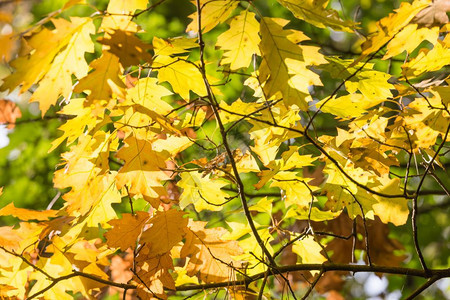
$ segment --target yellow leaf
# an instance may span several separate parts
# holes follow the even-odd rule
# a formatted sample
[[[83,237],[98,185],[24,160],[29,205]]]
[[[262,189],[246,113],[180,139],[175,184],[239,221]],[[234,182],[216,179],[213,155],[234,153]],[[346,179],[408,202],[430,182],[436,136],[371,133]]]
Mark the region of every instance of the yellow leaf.
[[[328,64],[321,65],[320,68],[330,73],[332,77],[339,79],[345,79],[345,85],[349,93],[353,93],[358,90],[366,97],[360,100],[366,101],[365,106],[370,107],[380,103],[393,96],[389,89],[395,88],[388,81],[392,75],[379,71],[372,70],[373,64],[366,63],[363,67],[363,63],[357,63],[351,60],[346,60],[335,57],[327,57]],[[346,79],[352,74],[354,74],[352,78]]]
[[[326,113],[329,113],[342,118],[349,118],[359,117],[364,114],[367,110],[367,104],[363,100],[366,98],[361,94],[356,93],[342,96],[337,98],[334,96],[330,99],[326,99],[319,101],[316,105],[317,108],[321,107],[321,110]]]
[[[205,96],[207,93],[203,78],[198,68],[191,63],[179,59],[166,56],[157,56],[154,61],[153,66],[158,68],[158,78],[160,82],[166,81],[170,83],[175,93],[178,93],[183,99],[189,99],[189,91],[192,91],[200,96]]]
[[[450,122],[449,114],[444,109],[430,109],[429,105],[440,108],[448,101],[444,93],[441,98],[440,94],[433,90],[430,90],[431,94],[426,100],[423,98],[418,98],[409,104],[410,109],[407,115],[405,115],[403,120],[411,130],[409,134],[413,135],[410,138],[413,144],[413,147],[428,148],[435,144],[436,140],[439,135],[443,136]]]
[[[172,248],[180,242],[185,234],[186,227],[188,223],[188,218],[185,218],[186,213],[173,209],[166,211],[158,211],[155,216],[151,218],[148,222],[152,226],[144,231],[141,236],[140,241],[141,244],[145,242],[148,249],[148,255],[160,255],[170,251]]]
[[[284,191],[285,195],[285,204],[287,208],[291,205],[297,205],[300,207],[309,207],[312,200],[311,191],[317,190],[318,187],[310,186],[306,183],[307,179],[296,176],[296,172],[287,172],[283,171],[278,173],[274,176],[273,181],[270,187],[278,187]]]
[[[142,10],[146,8],[148,3],[148,0],[125,0],[127,1],[121,0],[110,0],[108,5],[107,10],[110,13],[123,14],[131,14],[135,12],[137,9]]]
[[[319,244],[315,241],[313,237],[308,235],[304,238],[295,242],[292,247],[292,251],[297,254],[301,259],[302,264],[320,264],[328,260],[320,253],[322,249]]]
[[[148,213],[139,211],[134,215],[126,213],[122,214],[122,219],[118,219],[107,221],[113,228],[104,234],[107,241],[107,246],[114,248],[121,248],[122,252],[129,248],[135,249],[137,240],[140,235],[144,225],[146,224],[146,222],[150,217]]]
[[[260,108],[259,105],[253,102],[243,102],[240,98],[232,102],[229,106],[226,102],[221,103],[221,108],[225,109],[219,112],[221,119],[224,124],[235,122],[244,118],[240,114],[246,113],[250,114]],[[251,115],[256,116],[256,113]],[[228,111],[233,113],[226,112]]]
[[[290,206],[283,218],[293,218],[297,220],[309,220],[317,222],[320,222],[337,218],[341,213],[342,211],[335,212],[331,211],[323,211],[316,207],[312,207],[310,214],[309,207]]]
[[[220,189],[229,184],[221,179],[213,179],[210,175],[206,177],[201,176],[201,174],[194,171],[195,172],[184,172],[180,174],[182,180],[177,183],[179,187],[183,188],[183,191],[180,197],[179,204],[183,210],[188,205],[192,203],[198,212],[207,209],[207,210],[218,211],[223,208],[223,204],[227,202],[228,194]]]
[[[227,222],[227,224],[232,230],[232,232],[228,232],[222,235],[222,239],[234,241],[238,241],[240,248],[242,249],[241,254],[235,255],[234,259],[247,263],[248,268],[246,270],[249,276],[265,271],[265,266],[256,258],[262,259],[265,255],[262,250],[253,234],[251,229],[248,223]],[[274,240],[272,235],[269,230],[268,226],[263,226],[254,221],[258,234],[265,243],[267,249],[272,255],[274,251],[270,243]]]
[[[82,221],[91,227],[97,227],[100,223],[104,229],[108,227],[107,223],[108,221],[117,217],[115,210],[110,206],[114,203],[121,203],[121,197],[114,180],[114,173],[101,176],[97,176],[87,180],[86,185],[81,189],[75,189],[64,195],[63,197],[66,202],[66,210],[71,216],[81,217],[85,216]]]
[[[221,61],[221,65],[230,64],[230,69],[235,70],[241,68],[248,68],[254,54],[260,55],[258,46],[260,42],[260,39],[258,34],[259,28],[259,23],[255,18],[255,14],[246,10],[241,12],[241,14],[233,18],[230,24],[230,28],[218,37],[216,45],[225,51],[224,56]]]
[[[261,37],[260,50],[263,59],[259,71],[259,81],[264,82],[263,91],[267,99],[277,95],[278,99],[282,97],[284,102],[287,106],[296,105],[303,110],[308,110],[308,102],[311,98],[308,92],[308,87],[311,83],[320,84],[318,77],[313,75],[311,79],[307,78],[302,78],[302,72],[306,72],[311,75],[312,71],[306,69],[305,61],[302,47],[297,43],[310,39],[301,32],[293,30],[284,30],[283,27],[289,22],[283,19],[263,18],[260,23]]]
[[[424,27],[418,28],[418,24],[409,24],[404,28],[396,35],[394,37],[390,43],[388,44],[386,53],[382,59],[388,59],[401,53],[405,51],[409,54],[417,48],[419,44],[426,40],[435,45],[439,35],[439,27],[434,27],[430,28]]]
[[[159,55],[168,56],[189,52],[190,49],[195,48],[199,46],[197,42],[193,39],[183,37],[175,38],[165,40],[154,36],[152,43],[154,50],[155,56]]]
[[[373,205],[374,213],[379,216],[382,222],[386,223],[390,222],[397,226],[403,225],[407,222],[409,213],[408,204],[406,198],[386,198],[375,195],[374,197],[378,200],[378,203]],[[387,178],[382,180],[382,184],[380,188],[374,189],[385,194],[397,195],[402,194],[400,187],[401,182],[399,178],[391,179]]]
[[[156,112],[157,114],[164,115],[171,111],[173,108],[170,104],[161,99],[172,94],[168,89],[157,83],[156,78],[147,77],[138,80],[135,86],[127,91],[127,93],[131,98],[133,102],[141,105],[152,111]]]
[[[124,91],[125,85],[119,76],[122,72],[118,57],[108,52],[104,51],[101,57],[91,62],[91,66],[94,70],[85,77],[81,79],[74,89],[74,92],[80,93],[86,91],[91,91],[87,97],[88,100],[109,100],[112,96],[114,94],[122,98],[124,97]]]
[[[422,49],[417,56],[407,63],[402,66],[403,70],[404,77],[418,76],[424,73],[427,73],[439,70],[450,63],[450,48],[441,41],[437,41],[437,42],[431,50],[427,49]]]
[[[184,284],[199,284],[198,278],[196,277],[187,275],[187,271],[185,268],[181,267],[175,267],[174,273],[178,274],[177,275],[175,282],[176,286],[180,286]]]
[[[266,197],[264,197],[260,199],[256,203],[248,207],[250,211],[255,211],[264,213],[271,214],[272,210],[272,202],[274,202]]]
[[[155,299],[154,297],[155,293],[159,299],[167,299],[167,295],[164,292],[164,287],[175,290],[175,283],[171,274],[169,271],[174,269],[172,258],[168,252],[161,255],[152,255],[147,247],[144,245],[140,251],[139,255],[136,259],[136,263],[139,268],[136,276],[133,277],[134,281],[138,283],[137,293],[140,299],[146,300],[147,299]]]
[[[214,28],[218,24],[224,22],[240,2],[232,0],[200,0],[201,18],[201,28],[203,32],[207,32]],[[198,32],[198,15],[196,11],[188,17],[192,19],[192,20],[185,31],[187,32],[191,31],[195,33]],[[192,0],[192,4],[196,5],[196,1]]]
[[[10,64],[17,70],[12,74],[5,78],[1,90],[11,90],[22,84],[21,92],[26,91],[32,84],[41,83],[33,94],[30,101],[35,101],[40,103],[42,115],[47,111],[51,104],[55,104],[60,95],[67,99],[72,91],[72,74],[79,78],[84,77],[88,71],[88,67],[84,57],[85,52],[93,52],[95,47],[89,35],[95,34],[95,27],[90,18],[81,18],[73,17],[68,21],[62,18],[53,20],[56,29],[50,31],[46,29],[32,36],[28,43],[34,50],[29,54],[19,57]]]
[[[355,61],[357,62],[361,61],[370,54],[377,51],[382,47],[395,35],[401,30],[413,19],[416,14],[429,5],[432,0],[416,0],[411,4],[407,2],[402,2],[399,8],[395,10],[395,12],[377,22],[376,24],[378,31],[369,37],[362,46],[363,50],[361,56]]]
[[[14,230],[12,226],[11,227],[7,226],[3,226],[1,227],[0,228],[0,246],[4,247],[8,249],[17,249],[19,248],[19,244],[22,239],[22,237],[18,235],[17,236],[17,231]]]
[[[78,98],[74,99],[71,99],[69,103],[63,107],[60,111],[61,114],[76,116],[73,118],[68,120],[57,129],[63,131],[63,135],[56,139],[52,142],[52,146],[48,152],[51,152],[67,139],[67,145],[70,145],[78,139],[86,130],[90,131],[97,123],[102,122],[93,113],[91,107],[85,107],[84,104],[85,98]]]
[[[365,70],[359,73],[357,77],[357,81],[347,81],[345,85],[349,93],[354,93],[357,89],[364,95],[366,99],[372,100],[371,107],[393,96],[389,89],[393,89],[393,87],[388,81],[391,76],[386,73],[378,71]]]
[[[244,154],[243,155],[239,148],[234,151],[234,157],[236,164],[237,170],[238,168],[239,173],[255,172],[259,172],[260,170],[257,163],[255,159],[250,152],[251,151],[248,151]]]
[[[317,27],[322,28],[326,28],[327,26],[335,30],[337,30],[349,32],[353,32],[357,24],[350,20],[345,21],[340,18],[337,11],[330,9],[326,9],[328,4],[329,0],[278,0],[278,2],[287,8],[293,13],[296,18],[303,20]]]
[[[166,167],[165,163],[167,156],[153,150],[151,142],[137,139],[133,137],[130,137],[125,140],[125,146],[118,150],[117,157],[125,161],[124,165],[119,171],[116,178],[118,187],[121,188],[127,186],[131,195],[142,195],[146,201],[150,202],[154,208],[159,207],[159,197],[166,194],[165,189],[160,181],[171,179],[161,169]]]
[[[171,135],[164,139],[159,139],[153,142],[152,147],[154,151],[161,152],[167,152],[168,155],[175,156],[175,155],[191,146],[194,142],[192,140],[185,136],[177,136]]]
[[[148,0],[111,0],[108,4],[107,11],[107,15],[103,17],[101,27],[100,29],[108,31],[113,30],[122,30],[135,32],[138,28],[137,24],[131,21],[133,20],[132,14],[134,14],[136,10],[141,9],[145,9],[148,3]]]

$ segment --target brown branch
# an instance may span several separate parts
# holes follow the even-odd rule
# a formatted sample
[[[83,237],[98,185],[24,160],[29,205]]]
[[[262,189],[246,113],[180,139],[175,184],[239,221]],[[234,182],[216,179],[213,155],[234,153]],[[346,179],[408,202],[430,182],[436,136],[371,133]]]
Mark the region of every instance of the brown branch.
[[[245,286],[257,280],[284,273],[299,271],[320,271],[322,274],[329,271],[346,271],[355,273],[358,272],[371,272],[410,276],[426,278],[430,279],[429,281],[414,292],[413,296],[423,291],[434,282],[442,278],[450,277],[450,268],[444,269],[426,269],[428,270],[399,267],[359,265],[349,264],[335,264],[326,263],[322,264],[302,264],[274,267],[267,264],[273,272],[268,273],[269,270],[250,276],[246,276],[244,279],[224,282],[182,286],[176,287],[175,291],[181,291],[200,290],[232,286]],[[85,273],[73,270],[71,274],[58,277],[52,277],[43,270],[33,264],[21,255],[1,247],[0,248],[9,254],[20,258],[34,269],[39,272],[45,275],[52,281],[48,286],[28,297],[27,299],[32,299],[44,293],[60,282],[78,276],[90,279],[97,282],[127,290],[138,288],[133,284],[118,283],[113,281],[103,279],[95,275]],[[318,283],[313,281],[313,285]],[[166,290],[174,291],[166,288]]]
[[[32,299],[44,293],[50,289],[58,283],[65,280],[73,278],[78,276],[90,279],[100,283],[124,289],[135,289],[138,287],[137,286],[130,284],[119,283],[112,281],[106,280],[94,275],[89,274],[73,270],[73,273],[55,278],[53,278],[51,283],[46,287],[30,296],[26,299]]]
[[[0,246],[0,250],[1,249],[7,253],[14,256],[19,258],[25,263],[30,266],[35,270],[46,276],[48,279],[52,280],[56,279],[54,277],[50,275],[46,272],[37,266],[35,265],[27,259],[24,256],[13,251],[11,251],[2,246]]]
[[[344,271],[357,273],[358,272],[371,272],[398,275],[410,276],[426,278],[437,277],[438,279],[450,277],[450,268],[444,269],[428,269],[427,273],[425,270],[400,267],[377,266],[346,264],[329,264],[325,263],[323,264],[300,264],[284,266],[278,266],[277,271],[283,273],[299,271],[319,271],[323,272],[336,271]],[[180,286],[175,289],[178,291],[182,291],[197,290],[227,287],[231,285],[238,286],[245,286],[257,280],[264,278],[266,271],[250,276],[250,279],[244,279],[232,281],[194,285],[188,285]]]
[[[261,285],[257,300],[262,300],[262,299],[264,293],[264,289],[267,282],[268,277],[270,273],[269,269],[265,272],[264,276],[263,281]]]

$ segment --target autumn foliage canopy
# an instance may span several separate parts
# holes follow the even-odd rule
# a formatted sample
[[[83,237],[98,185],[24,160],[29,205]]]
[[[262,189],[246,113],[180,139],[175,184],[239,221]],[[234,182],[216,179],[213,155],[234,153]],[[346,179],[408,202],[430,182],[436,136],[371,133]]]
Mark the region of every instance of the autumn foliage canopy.
[[[128,298],[157,299],[192,297],[251,299],[298,298],[340,292],[347,276],[357,271],[425,278],[411,290],[414,297],[440,278],[450,277],[448,265],[435,265],[423,253],[420,238],[427,230],[420,225],[421,207],[437,203],[427,188],[434,182],[440,182],[437,194],[448,196],[449,186],[447,171],[450,122],[450,90],[447,66],[450,62],[450,28],[447,15],[448,1],[417,0],[403,3],[391,13],[372,25],[370,35],[360,35],[360,24],[341,15],[324,0],[278,0],[277,4],[293,21],[265,14],[257,0],[192,0],[187,29],[178,36],[145,38],[137,20],[150,15],[166,1],[111,0],[104,11],[82,1],[72,0],[19,36],[22,49],[9,63],[11,73],[2,79],[1,92],[32,91],[30,102],[37,102],[43,117],[52,113],[61,120],[59,135],[48,150],[64,149],[53,175],[53,186],[61,192],[61,205],[44,211],[18,207],[13,202],[0,209],[0,215],[17,217],[16,225],[0,226],[0,298],[5,299],[60,299],[99,298],[118,294]],[[334,54],[292,24],[302,24],[317,31],[338,32],[354,38],[354,56]],[[21,110],[10,101],[0,100],[0,121],[13,129]],[[89,5],[94,12],[88,16],[60,15],[75,7]],[[408,246],[388,233],[397,226],[410,235]]]

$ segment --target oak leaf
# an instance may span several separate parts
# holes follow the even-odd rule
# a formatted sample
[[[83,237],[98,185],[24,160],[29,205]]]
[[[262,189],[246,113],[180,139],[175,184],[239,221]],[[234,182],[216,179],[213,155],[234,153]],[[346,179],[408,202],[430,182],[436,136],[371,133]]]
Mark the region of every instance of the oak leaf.
[[[35,220],[42,221],[52,218],[56,217],[58,212],[57,210],[51,210],[39,211],[28,209],[15,207],[14,203],[10,203],[2,208],[0,211],[0,216],[8,216],[8,215],[16,217],[23,221]],[[1,196],[1,189],[0,194]]]
[[[188,276],[198,275],[201,280],[207,283],[214,282],[223,282],[228,280],[233,267],[240,267],[233,259],[233,256],[241,254],[241,250],[236,241],[228,240],[222,240],[221,237],[228,231],[223,228],[217,228],[205,229],[206,222],[196,222],[191,222],[186,230],[186,240],[181,250],[181,257],[190,257],[186,270]]]
[[[278,0],[278,2],[287,8],[293,13],[296,18],[303,20],[311,24],[320,28],[330,27],[335,30],[339,30],[349,32],[353,32],[356,27],[356,23],[349,20],[345,21],[341,19],[336,11],[332,9],[326,9],[329,2],[329,0]]]
[[[149,255],[161,255],[169,251],[180,242],[185,234],[184,232],[188,223],[188,218],[184,218],[185,214],[186,213],[173,209],[166,211],[158,212],[147,222],[151,227],[143,232],[140,239],[140,243],[146,243],[146,247],[148,250]]]
[[[4,79],[4,83],[0,88],[3,91],[8,89],[11,91],[22,83],[21,93],[28,90],[32,84],[41,83],[33,94],[30,101],[38,101],[43,116],[50,106],[55,103],[60,95],[67,99],[72,91],[72,74],[79,79],[85,76],[88,71],[88,67],[84,57],[85,52],[94,52],[94,45],[90,37],[95,32],[95,28],[90,18],[83,18],[73,17],[68,21],[61,18],[52,20],[55,26],[54,30],[45,29],[32,36],[28,42],[29,46],[34,49],[29,55],[22,56],[13,61],[11,64],[16,70],[13,74]]]
[[[153,150],[152,145],[149,141],[136,139],[135,137],[130,137],[125,140],[125,146],[120,149],[117,153],[117,157],[125,161],[125,163],[118,172],[116,179],[118,188],[122,188],[127,186],[131,195],[142,195],[146,201],[150,202],[153,207],[159,207],[159,202],[158,196],[167,194],[162,184],[162,180],[168,180],[171,178],[161,170],[165,168],[165,162],[168,157],[164,154]]]
[[[120,62],[123,67],[127,67],[133,65],[139,65],[141,61],[145,61],[147,63],[151,63],[152,57],[147,51],[151,49],[149,45],[143,42],[131,32],[122,30],[115,30],[114,32],[110,33],[106,36],[98,40],[101,44],[106,45],[109,47],[108,51],[118,57]]]
[[[308,102],[311,98],[308,91],[308,86],[313,84],[317,85],[321,85],[318,75],[306,68],[306,64],[302,47],[297,44],[310,39],[300,31],[282,29],[287,25],[288,21],[281,19],[267,18],[263,18],[260,23],[261,40],[260,49],[263,60],[259,69],[259,82],[264,83],[263,90],[266,98],[269,99],[279,93],[278,98],[282,97],[287,106],[296,105],[303,110],[308,110]],[[294,78],[301,71],[303,79]]]
[[[143,228],[147,221],[150,217],[148,213],[139,211],[134,215],[126,213],[122,214],[122,219],[118,219],[107,221],[113,228],[104,234],[108,246],[114,248],[120,248],[124,251],[129,248],[135,249],[136,245],[136,241],[141,234]]]
[[[180,207],[184,209],[188,205],[192,203],[197,211],[201,211],[206,209],[214,211],[222,210],[222,205],[227,202],[228,194],[221,189],[228,184],[228,183],[221,179],[212,178],[211,176],[202,176],[196,172],[185,172],[180,175],[182,180],[177,183],[179,187],[183,188],[183,191],[180,197]]]
[[[119,75],[121,72],[121,66],[119,62],[119,58],[109,52],[104,51],[101,57],[91,62],[90,66],[94,70],[85,77],[81,79],[74,89],[75,92],[80,93],[86,91],[91,91],[86,98],[91,101],[96,100],[107,100],[111,98],[113,94],[120,97],[124,98],[124,90],[126,87]]]
[[[203,32],[207,32],[214,28],[218,24],[224,22],[232,12],[239,4],[237,1],[229,0],[217,0],[213,1],[209,0],[200,0],[201,18],[201,29]],[[188,26],[186,30],[187,32],[192,31],[196,33],[199,29],[198,22],[198,16],[197,11],[189,16],[192,20]],[[191,0],[195,6],[196,4],[195,0]]]
[[[248,67],[254,54],[259,55],[260,53],[258,46],[260,39],[258,35],[259,27],[259,23],[255,18],[255,14],[246,10],[241,12],[241,14],[233,18],[230,24],[230,28],[219,36],[216,45],[225,51],[224,56],[221,61],[221,65],[230,64],[230,69],[234,70]]]

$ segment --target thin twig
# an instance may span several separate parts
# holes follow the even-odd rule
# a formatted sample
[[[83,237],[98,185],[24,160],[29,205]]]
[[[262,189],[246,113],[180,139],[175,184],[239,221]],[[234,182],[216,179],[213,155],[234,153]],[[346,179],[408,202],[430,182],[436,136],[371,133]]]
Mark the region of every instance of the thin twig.
[[[324,271],[320,271],[320,272],[317,277],[310,285],[306,293],[303,295],[302,300],[306,300],[307,298],[310,294],[319,281],[321,277],[324,273]]]
[[[434,277],[429,278],[425,283],[418,288],[410,295],[404,300],[411,300],[417,297],[418,296],[425,290],[429,287],[435,282],[441,278],[437,276],[432,276]]]

